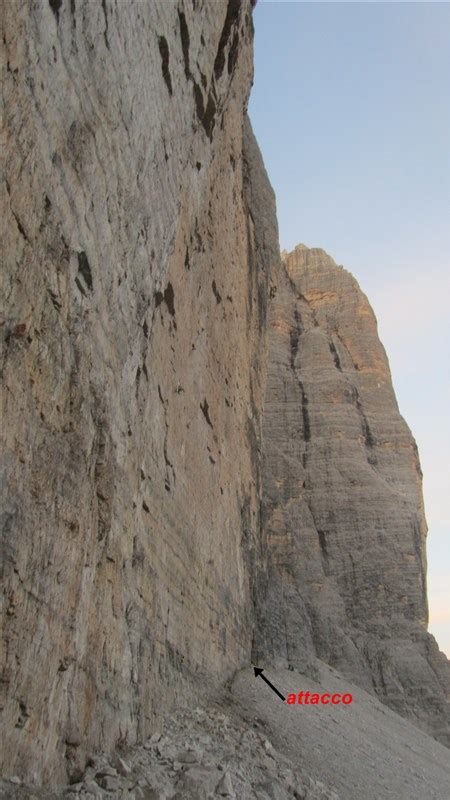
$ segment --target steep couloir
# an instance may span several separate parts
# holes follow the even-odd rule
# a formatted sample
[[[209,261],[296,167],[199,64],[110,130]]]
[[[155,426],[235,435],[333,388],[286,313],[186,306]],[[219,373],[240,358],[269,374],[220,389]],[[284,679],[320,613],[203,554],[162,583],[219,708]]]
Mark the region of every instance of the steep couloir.
[[[263,537],[268,560],[267,572],[259,584],[259,624],[254,657],[266,656],[313,674],[316,656],[378,695],[396,711],[411,718],[442,741],[449,743],[448,693],[450,684],[448,662],[427,630],[425,523],[417,448],[408,426],[399,414],[385,351],[379,340],[374,313],[354,278],[321,250],[298,245],[291,254],[283,253],[283,265],[272,273],[269,314],[269,360],[263,431]]]

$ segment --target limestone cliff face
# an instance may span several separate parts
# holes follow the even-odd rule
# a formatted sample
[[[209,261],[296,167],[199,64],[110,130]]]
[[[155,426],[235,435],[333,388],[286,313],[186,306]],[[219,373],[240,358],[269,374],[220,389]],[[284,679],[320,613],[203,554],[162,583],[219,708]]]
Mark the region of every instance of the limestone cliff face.
[[[80,774],[88,751],[142,738],[153,728],[155,720],[192,681],[223,680],[250,658],[252,635],[252,582],[259,509],[259,442],[267,277],[271,259],[279,258],[273,197],[244,113],[252,79],[252,2],[91,3],[87,0],[16,1],[5,6],[7,144],[4,234],[6,245],[6,308],[4,316],[5,440],[8,498],[4,509],[6,566],[5,731],[3,754],[5,773],[52,784]]]
[[[368,689],[373,688],[394,710],[410,716],[444,741],[449,741],[447,693],[450,685],[448,663],[426,631],[427,618],[425,541],[426,531],[421,488],[421,474],[415,442],[397,407],[386,354],[378,338],[376,320],[368,302],[353,277],[322,250],[298,246],[291,254],[283,253],[283,266],[271,276],[269,321],[269,362],[263,426],[264,482],[263,534],[268,557],[268,573],[260,588],[261,617],[255,652],[313,673],[316,655]]]
[[[399,414],[373,314],[354,280],[322,252],[299,248],[280,264],[274,197],[245,112],[252,79],[252,0],[94,3],[89,0],[12,1],[4,8],[6,170],[2,220],[5,249],[2,330],[4,393],[3,438],[8,488],[3,510],[5,582],[2,770],[48,787],[81,777],[89,753],[143,740],[176,699],[225,682],[254,655],[313,672],[317,655],[445,739],[446,723],[443,692],[449,669],[426,631],[425,532],[417,453],[411,434]],[[261,436],[266,372],[263,469]],[[268,297],[270,353],[266,352]]]

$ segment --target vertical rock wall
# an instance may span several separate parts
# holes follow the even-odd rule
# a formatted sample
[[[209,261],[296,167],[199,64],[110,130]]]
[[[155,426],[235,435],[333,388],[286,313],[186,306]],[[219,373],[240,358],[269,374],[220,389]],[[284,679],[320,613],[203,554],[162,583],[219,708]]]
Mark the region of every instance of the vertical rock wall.
[[[448,663],[427,631],[425,523],[421,487],[421,474],[416,444],[398,410],[385,352],[378,338],[375,316],[353,277],[322,250],[300,246],[284,257],[281,269],[272,273],[269,314],[269,362],[263,426],[264,480],[264,538],[269,570],[260,585],[260,624],[254,652],[313,673],[316,655],[371,691],[372,687],[397,712],[408,715],[443,741],[449,741],[448,693],[450,685]]]
[[[3,322],[4,426],[8,498],[3,510],[6,580],[4,684],[5,689],[3,769],[31,781],[55,783],[78,775],[90,750],[146,736],[157,718],[192,682],[221,681],[249,659],[252,636],[252,589],[249,568],[255,562],[259,507],[258,456],[267,274],[270,260],[277,251],[275,217],[267,235],[258,223],[266,213],[260,206],[270,193],[263,174],[252,181],[260,164],[244,114],[252,78],[251,0],[122,3],[56,0],[29,3],[16,0],[5,7],[6,190],[3,222],[6,245],[5,309]]]
[[[444,738],[447,664],[426,632],[425,527],[416,447],[398,411],[373,314],[353,279],[322,252],[299,248],[280,266],[274,198],[245,111],[252,78],[252,0],[94,3],[89,0],[13,0],[4,8],[6,170],[2,220],[5,254],[2,326],[6,495],[2,516],[5,583],[3,673],[3,772],[53,786],[80,775],[89,752],[144,738],[170,704],[210,682],[223,682],[254,653],[313,672],[316,654]],[[261,481],[261,418],[266,367],[266,302],[270,272],[270,348],[264,429],[264,477]]]

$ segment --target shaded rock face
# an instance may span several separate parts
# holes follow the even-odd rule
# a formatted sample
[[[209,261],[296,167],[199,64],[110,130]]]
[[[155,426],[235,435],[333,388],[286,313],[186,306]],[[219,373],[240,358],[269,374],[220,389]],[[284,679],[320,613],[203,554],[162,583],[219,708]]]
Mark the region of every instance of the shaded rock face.
[[[251,2],[118,3],[64,2],[9,3],[5,11],[7,145],[4,232],[7,253],[4,320],[5,434],[8,499],[4,507],[6,582],[5,715],[4,772],[53,785],[81,774],[88,751],[140,739],[153,729],[157,717],[195,681],[222,681],[250,658],[252,635],[252,581],[259,524],[259,446],[267,274],[272,257],[279,258],[273,196],[244,113],[252,78]]]
[[[449,742],[447,693],[450,687],[448,662],[426,630],[427,619],[425,538],[426,529],[421,488],[421,474],[416,444],[398,409],[385,352],[378,338],[375,316],[354,278],[321,250],[299,246],[290,254],[284,253],[282,267],[272,275],[270,292],[268,373],[263,425],[263,534],[269,569],[258,587],[260,620],[254,653],[314,674],[316,655],[367,689],[374,689],[393,709],[412,718],[444,742]]]

